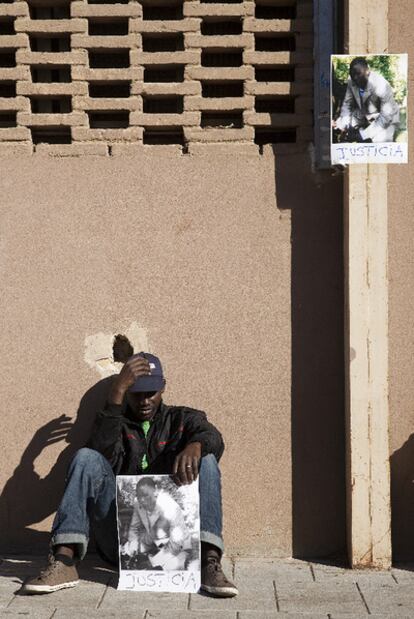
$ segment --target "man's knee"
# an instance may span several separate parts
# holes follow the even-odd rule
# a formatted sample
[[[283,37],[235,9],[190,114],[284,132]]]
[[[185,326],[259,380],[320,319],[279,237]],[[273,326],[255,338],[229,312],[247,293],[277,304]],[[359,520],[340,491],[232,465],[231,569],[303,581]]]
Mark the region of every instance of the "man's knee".
[[[104,459],[104,456],[95,450],[86,447],[78,450],[75,454],[73,458],[71,463],[71,467],[88,467],[93,466],[100,465]]]

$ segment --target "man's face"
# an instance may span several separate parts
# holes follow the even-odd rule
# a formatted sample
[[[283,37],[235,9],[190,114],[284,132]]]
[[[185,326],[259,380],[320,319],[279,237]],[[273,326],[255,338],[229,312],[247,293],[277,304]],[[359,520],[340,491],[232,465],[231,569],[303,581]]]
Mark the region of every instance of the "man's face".
[[[155,489],[149,486],[143,485],[137,491],[137,499],[140,505],[147,511],[153,512],[156,504],[157,494]]]
[[[157,411],[162,399],[162,395],[165,389],[155,392],[127,392],[127,401],[129,406],[133,412],[134,418],[139,421],[150,421],[154,416]]]
[[[368,77],[370,72],[368,67],[361,65],[356,64],[352,68],[350,74],[351,78],[356,85],[360,88],[365,88],[368,81]]]

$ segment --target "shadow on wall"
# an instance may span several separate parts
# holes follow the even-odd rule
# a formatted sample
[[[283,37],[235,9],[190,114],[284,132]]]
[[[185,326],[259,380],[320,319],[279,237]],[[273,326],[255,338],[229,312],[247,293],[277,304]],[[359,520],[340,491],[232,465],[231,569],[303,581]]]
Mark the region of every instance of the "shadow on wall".
[[[413,533],[414,511],[414,434],[411,434],[407,441],[397,450],[391,455],[391,480],[392,538],[393,560],[398,561],[412,561],[414,554],[414,538]]]
[[[339,561],[344,560],[346,555],[344,375],[343,290],[343,236],[342,175],[333,176],[332,171],[312,172],[309,154],[279,154],[274,146],[277,206],[281,210],[291,210],[291,259],[292,399],[292,452],[293,556],[298,557],[330,557]]]
[[[3,552],[22,552],[29,553],[40,551],[44,553],[49,541],[49,533],[35,530],[30,525],[40,522],[55,512],[62,496],[67,468],[75,452],[85,444],[89,437],[96,412],[103,407],[108,393],[112,377],[101,380],[85,393],[80,402],[75,422],[73,424],[70,418],[64,415],[50,421],[37,431],[26,448],[19,464],[5,486],[0,498],[0,529],[1,533],[0,544]],[[47,446],[63,440],[67,442],[67,446],[61,453],[47,476],[41,479],[34,469],[35,460]]]

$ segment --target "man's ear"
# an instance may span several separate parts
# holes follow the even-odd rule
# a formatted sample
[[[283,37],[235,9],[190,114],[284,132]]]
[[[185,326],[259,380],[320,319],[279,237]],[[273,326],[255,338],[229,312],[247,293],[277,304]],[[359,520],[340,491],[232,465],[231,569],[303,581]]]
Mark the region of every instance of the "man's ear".
[[[166,386],[166,380],[164,377],[163,382],[163,387],[161,391],[161,393],[164,393]]]

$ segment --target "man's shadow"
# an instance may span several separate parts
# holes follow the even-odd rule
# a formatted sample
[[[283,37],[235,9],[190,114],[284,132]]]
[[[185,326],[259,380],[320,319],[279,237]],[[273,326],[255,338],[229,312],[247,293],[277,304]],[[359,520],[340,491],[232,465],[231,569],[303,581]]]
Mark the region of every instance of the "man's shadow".
[[[7,482],[0,497],[0,544],[2,552],[33,554],[46,552],[50,536],[48,532],[38,531],[31,526],[39,523],[56,511],[63,492],[67,468],[75,452],[87,443],[97,411],[101,410],[104,406],[113,376],[101,380],[86,392],[80,402],[74,423],[69,416],[62,415],[48,422],[36,432],[23,453],[20,461],[12,476]],[[62,451],[49,473],[42,479],[34,469],[35,461],[45,448],[60,441],[64,441],[68,444]]]

